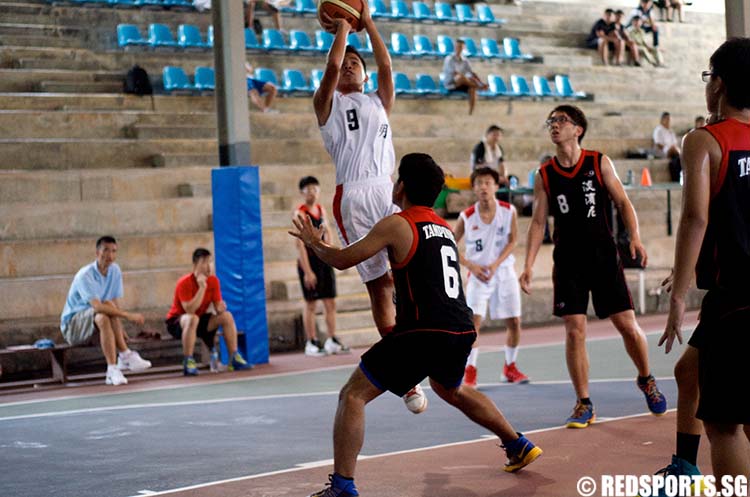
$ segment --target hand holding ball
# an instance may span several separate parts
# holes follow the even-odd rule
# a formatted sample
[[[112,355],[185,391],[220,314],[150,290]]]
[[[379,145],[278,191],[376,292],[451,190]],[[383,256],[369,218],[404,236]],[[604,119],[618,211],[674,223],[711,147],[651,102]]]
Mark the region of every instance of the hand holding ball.
[[[360,0],[320,0],[318,4],[318,19],[320,24],[326,31],[335,32],[335,24],[329,20],[339,18],[344,20],[351,26],[353,31],[359,31],[364,27],[361,22],[362,12],[366,5]]]

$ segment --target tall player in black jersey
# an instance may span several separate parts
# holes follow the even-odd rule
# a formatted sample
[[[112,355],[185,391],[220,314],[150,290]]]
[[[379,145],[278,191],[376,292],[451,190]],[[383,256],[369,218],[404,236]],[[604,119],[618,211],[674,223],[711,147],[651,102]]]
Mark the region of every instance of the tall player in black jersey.
[[[393,200],[403,211],[380,220],[365,237],[343,249],[328,245],[306,217],[294,221],[298,231],[289,233],[300,239],[324,261],[339,269],[349,268],[383,249],[388,250],[397,296],[396,324],[392,332],[385,336],[362,356],[361,362],[341,391],[334,426],[334,470],[329,486],[311,497],[348,497],[358,495],[353,479],[357,456],[364,442],[365,405],[386,391],[401,396],[428,376],[434,391],[444,400],[459,409],[473,421],[496,434],[500,439],[508,457],[504,471],[515,472],[535,460],[543,452],[521,434],[517,433],[492,401],[481,392],[461,386],[466,361],[476,336],[472,321],[472,314],[465,301],[459,268],[457,247],[450,226],[430,209],[445,182],[443,172],[429,155],[416,153],[403,156],[399,168],[399,177],[393,189]]]
[[[750,38],[734,38],[725,42],[711,55],[709,71],[703,72],[707,109],[711,115],[707,127],[691,131],[684,139],[682,157],[684,184],[681,218],[676,239],[675,258],[668,323],[660,341],[668,353],[675,339],[682,343],[681,329],[685,307],[685,297],[695,271],[697,287],[708,291],[702,303],[700,320],[680,361],[689,369],[698,369],[699,389],[690,384],[696,381],[695,376],[677,377],[681,396],[686,383],[690,397],[678,402],[678,447],[682,420],[684,429],[694,425],[692,415],[695,411],[697,393],[697,418],[702,420],[710,442],[713,472],[718,481],[723,475],[750,475],[750,455],[747,444],[750,437],[750,410],[747,402],[738,400],[750,380],[747,356],[750,345],[750,201],[750,95],[747,91],[747,83],[750,79]]]
[[[554,314],[564,319],[566,334],[566,363],[577,397],[576,405],[565,425],[570,428],[585,428],[595,421],[595,410],[589,397],[588,382],[589,362],[585,343],[588,301],[591,293],[596,314],[601,319],[609,317],[623,339],[626,350],[638,371],[637,385],[645,394],[648,407],[653,414],[660,415],[666,411],[666,402],[649,370],[647,343],[644,334],[636,322],[632,301],[606,213],[611,199],[620,213],[631,236],[630,252],[633,259],[639,254],[645,267],[647,260],[646,252],[640,240],[637,217],[609,158],[599,152],[581,149],[580,144],[586,132],[587,122],[584,113],[573,105],[560,105],[551,112],[546,122],[552,142],[556,145],[556,155],[541,166],[535,177],[533,217],[529,228],[525,264],[520,280],[523,292],[530,293],[533,264],[543,240],[545,223],[549,213],[554,217],[554,249],[553,254]]]

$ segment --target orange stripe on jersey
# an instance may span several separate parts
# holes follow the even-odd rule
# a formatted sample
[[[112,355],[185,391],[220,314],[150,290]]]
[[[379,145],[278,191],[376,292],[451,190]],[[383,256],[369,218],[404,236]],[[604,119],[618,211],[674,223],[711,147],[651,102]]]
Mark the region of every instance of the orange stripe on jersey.
[[[319,215],[315,216],[309,208],[308,208],[306,204],[302,204],[296,209],[298,210],[305,213],[315,220],[320,220],[323,214],[323,207],[318,204],[314,205],[316,206],[319,212]]]
[[[474,214],[475,210],[475,205],[472,205],[464,211],[465,216],[468,217],[469,217]]]
[[[726,122],[724,121],[712,125],[708,125],[701,129],[709,132],[719,145],[722,153],[722,159],[715,184],[712,184],[710,190],[710,199],[713,199],[720,191],[725,181],[728,168],[729,155],[727,150],[725,150],[725,144],[714,128],[719,124]]]
[[[511,207],[510,203],[501,200],[497,200],[497,204],[501,207],[508,209],[512,208]]]
[[[341,204],[343,192],[343,185],[337,185],[336,188],[333,203],[334,217],[336,221],[340,231],[347,245],[349,244],[348,237],[344,228],[341,210]]]
[[[581,154],[577,163],[573,168],[563,168],[558,162],[557,158],[553,157],[551,160],[552,166],[558,173],[567,178],[572,178],[576,176],[583,164],[584,160],[586,156],[591,154],[592,152],[582,149]]]

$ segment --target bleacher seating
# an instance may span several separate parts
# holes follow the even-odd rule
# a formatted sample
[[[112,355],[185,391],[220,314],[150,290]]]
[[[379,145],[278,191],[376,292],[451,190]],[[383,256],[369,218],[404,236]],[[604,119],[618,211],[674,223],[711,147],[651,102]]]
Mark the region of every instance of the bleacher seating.
[[[210,48],[209,44],[203,41],[199,28],[197,26],[186,24],[182,24],[178,26],[178,33],[177,40],[180,47],[184,49],[206,49]]]
[[[532,92],[525,77],[517,74],[512,74],[510,78],[511,84],[511,94],[516,97],[532,97],[536,96],[536,93]]]
[[[283,83],[281,89],[282,93],[289,95],[309,96],[314,91],[312,86],[308,84],[302,72],[295,69],[284,69],[282,79]]]
[[[557,91],[558,95],[564,98],[579,99],[586,99],[590,97],[585,92],[579,91],[574,91],[572,85],[570,81],[569,76],[565,75],[555,75],[555,87]]]
[[[522,53],[520,49],[520,41],[516,38],[511,38],[507,37],[503,39],[503,44],[505,52],[506,57],[515,60],[529,60],[533,59],[533,55],[529,54]]]
[[[304,31],[296,30],[291,30],[289,33],[290,41],[289,48],[291,51],[305,53],[315,53],[317,51],[309,37]]]
[[[165,90],[169,92],[184,91],[194,91],[197,89],[190,81],[188,77],[182,68],[171,66],[166,66],[163,70],[163,85]]]
[[[510,95],[508,91],[504,80],[499,76],[495,74],[490,74],[488,77],[488,90],[480,91],[479,94],[481,97],[488,98],[495,98],[506,97]]]
[[[550,88],[548,80],[544,77],[537,75],[533,75],[533,87],[536,94],[542,97],[558,97],[557,90],[554,91]]]
[[[414,56],[415,54],[410,45],[408,39],[404,34],[396,32],[391,33],[391,46],[390,51],[393,55],[397,56],[410,57]]]
[[[119,24],[117,27],[117,33],[118,45],[123,48],[132,47],[132,46],[139,47],[147,46],[149,43],[141,34],[137,26],[130,24]]]
[[[288,51],[290,48],[285,41],[282,33],[276,29],[264,29],[262,33],[262,48],[268,51]]]
[[[197,91],[202,92],[215,90],[215,73],[214,69],[209,67],[200,66],[195,68],[194,79],[194,86]]]
[[[148,30],[149,36],[148,40],[149,44],[152,48],[177,48],[178,44],[175,40],[169,27],[163,24],[154,23],[149,25]]]

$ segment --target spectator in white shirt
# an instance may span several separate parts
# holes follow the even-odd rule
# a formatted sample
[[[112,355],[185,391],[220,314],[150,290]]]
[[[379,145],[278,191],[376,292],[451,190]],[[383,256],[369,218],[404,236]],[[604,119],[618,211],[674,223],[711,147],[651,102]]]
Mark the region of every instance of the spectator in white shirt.
[[[452,92],[467,92],[469,100],[469,116],[473,111],[476,99],[476,94],[477,90],[486,90],[488,87],[472,69],[468,61],[463,55],[465,44],[464,39],[458,38],[455,43],[455,52],[445,57],[442,73],[442,77],[445,88]]]
[[[679,181],[681,169],[680,158],[680,147],[675,133],[671,128],[671,115],[667,112],[663,112],[661,116],[660,124],[656,126],[653,132],[653,139],[656,156],[670,159],[669,168],[672,181]]]

